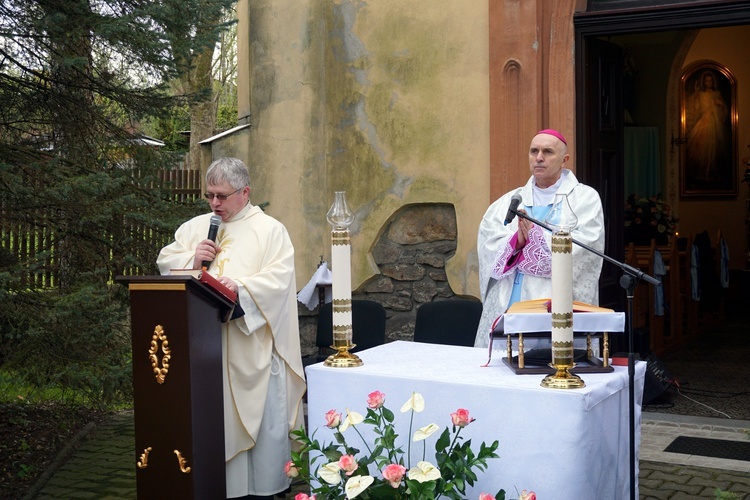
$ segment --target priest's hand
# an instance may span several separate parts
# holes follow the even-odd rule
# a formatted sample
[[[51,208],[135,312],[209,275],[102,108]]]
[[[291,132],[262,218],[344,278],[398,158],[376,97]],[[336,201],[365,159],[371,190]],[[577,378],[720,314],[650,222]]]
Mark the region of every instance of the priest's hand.
[[[221,249],[215,242],[209,239],[205,239],[200,242],[196,248],[193,265],[193,269],[201,269],[203,262],[212,262]]]
[[[238,285],[232,279],[225,276],[218,277],[218,281],[228,288],[233,292],[236,294],[238,293]]]
[[[518,225],[516,250],[520,250],[525,246],[529,239],[529,233],[533,226],[533,223],[524,218],[519,216],[518,218]],[[519,209],[518,212],[521,213],[526,214],[526,211],[523,209]]]

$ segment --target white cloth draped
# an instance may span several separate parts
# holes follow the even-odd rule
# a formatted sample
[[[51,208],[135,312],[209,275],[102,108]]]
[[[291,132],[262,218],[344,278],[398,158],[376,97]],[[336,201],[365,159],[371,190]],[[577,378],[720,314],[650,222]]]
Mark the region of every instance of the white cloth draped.
[[[477,483],[467,487],[465,498],[476,499],[481,492],[494,493],[503,488],[513,498],[522,489],[534,490],[540,499],[567,499],[584,500],[629,498],[629,419],[627,367],[615,366],[612,373],[583,374],[586,388],[571,390],[555,390],[540,387],[541,375],[516,375],[502,364],[485,367],[486,350],[475,348],[397,341],[358,352],[365,365],[346,371],[346,382],[342,383],[342,369],[325,367],[321,362],[307,368],[309,386],[308,403],[309,427],[321,443],[334,441],[333,432],[325,426],[325,413],[333,409],[339,414],[347,409],[365,414],[368,393],[378,390],[386,394],[386,406],[394,412],[398,445],[406,452],[409,438],[410,414],[398,411],[414,391],[424,396],[425,410],[414,415],[412,431],[431,423],[436,423],[441,430],[426,440],[426,460],[434,462],[434,445],[442,429],[451,426],[450,413],[459,408],[467,409],[476,420],[460,432],[463,439],[472,439],[472,448],[477,451],[481,442],[499,441],[498,459],[489,459],[487,471],[478,471]],[[641,405],[646,363],[636,362],[634,378],[635,411],[636,481],[640,438]],[[348,444],[367,453],[357,431],[350,428],[344,434]],[[422,459],[423,443],[411,442],[411,465]],[[369,425],[360,424],[356,427],[371,444],[376,436]],[[327,462],[317,459],[315,467]]]
[[[314,310],[319,304],[319,297],[316,292],[319,285],[332,285],[332,274],[328,267],[327,262],[323,262],[319,266],[309,281],[300,291],[297,295],[298,301],[306,306],[310,310]],[[331,302],[332,298],[332,290],[330,287],[325,290],[325,303]]]

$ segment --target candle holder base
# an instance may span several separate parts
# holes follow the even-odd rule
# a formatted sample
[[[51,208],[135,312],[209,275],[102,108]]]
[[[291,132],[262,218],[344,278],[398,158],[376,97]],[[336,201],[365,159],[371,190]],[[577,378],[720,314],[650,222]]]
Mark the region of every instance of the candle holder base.
[[[324,366],[342,368],[358,367],[363,365],[363,361],[355,354],[348,351],[356,345],[351,344],[350,345],[339,347],[334,347],[338,352],[329,356],[324,362]]]
[[[560,389],[575,389],[585,387],[585,382],[578,376],[570,373],[569,370],[576,365],[558,365],[550,364],[550,366],[556,370],[556,373],[546,376],[542,381],[540,385],[545,388]]]

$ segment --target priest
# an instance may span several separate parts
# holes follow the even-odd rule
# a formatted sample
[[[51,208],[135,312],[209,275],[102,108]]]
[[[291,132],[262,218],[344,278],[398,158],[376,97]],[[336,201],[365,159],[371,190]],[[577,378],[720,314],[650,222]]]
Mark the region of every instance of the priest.
[[[291,482],[283,470],[291,449],[290,431],[303,426],[303,396],[305,385],[300,349],[293,247],[285,227],[249,201],[250,187],[248,168],[237,158],[222,158],[213,162],[206,171],[206,196],[213,212],[198,216],[182,224],[175,233],[175,241],[161,250],[157,263],[162,274],[169,274],[170,269],[183,268],[199,269],[204,267],[222,283],[236,293],[244,315],[222,324],[224,422],[227,498],[269,499],[288,488]],[[207,238],[213,214],[222,219],[214,240]]]
[[[566,194],[571,207],[578,219],[578,224],[571,232],[572,238],[602,252],[604,248],[604,233],[602,204],[597,191],[581,183],[567,167],[570,159],[567,149],[567,142],[561,133],[552,129],[545,129],[534,135],[529,148],[529,165],[531,177],[524,186],[507,193],[490,205],[480,224],[477,243],[479,262],[480,296],[484,306],[475,341],[476,347],[487,347],[493,323],[513,302],[551,297],[551,232],[520,217],[514,217],[509,223],[505,222],[512,199],[517,193],[521,199],[518,210],[539,221],[544,221],[552,206],[556,194]],[[603,258],[573,243],[573,300],[598,305],[598,284]]]

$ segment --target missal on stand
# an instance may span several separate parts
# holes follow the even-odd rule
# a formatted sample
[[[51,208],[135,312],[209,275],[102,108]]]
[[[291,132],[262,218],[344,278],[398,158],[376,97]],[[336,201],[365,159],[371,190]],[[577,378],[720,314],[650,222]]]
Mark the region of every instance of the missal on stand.
[[[508,308],[507,313],[547,313],[551,312],[551,299],[547,298],[515,302]],[[614,312],[613,309],[601,307],[578,301],[573,301],[573,312]]]
[[[237,300],[238,298],[237,294],[217,280],[215,277],[206,271],[199,269],[170,269],[170,274],[175,275],[188,275],[192,276],[210,288],[226,298],[230,301],[235,304],[231,316],[228,320],[236,319],[244,315],[244,311]]]

